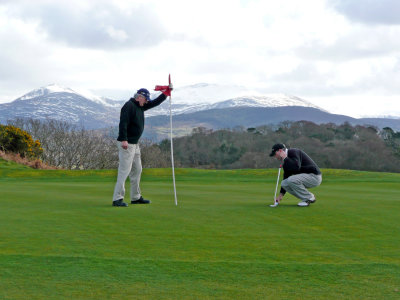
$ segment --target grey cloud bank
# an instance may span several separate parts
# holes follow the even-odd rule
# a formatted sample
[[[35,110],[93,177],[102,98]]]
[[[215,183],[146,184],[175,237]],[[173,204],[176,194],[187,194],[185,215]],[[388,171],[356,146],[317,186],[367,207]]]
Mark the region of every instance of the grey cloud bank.
[[[377,24],[387,24],[389,25],[400,24],[400,2],[397,0],[332,0],[332,4],[335,9],[347,17],[351,20],[364,23]]]
[[[86,7],[78,7],[73,4],[63,4],[57,1],[52,2],[46,2],[42,5],[38,5],[34,2],[24,3],[24,6],[16,6],[13,13],[22,20],[38,24],[38,30],[45,34],[48,39],[62,42],[73,47],[77,47],[103,49],[114,49],[130,47],[147,47],[154,46],[158,44],[167,37],[167,33],[150,7],[143,5],[128,11],[124,11],[106,2],[98,1]]]

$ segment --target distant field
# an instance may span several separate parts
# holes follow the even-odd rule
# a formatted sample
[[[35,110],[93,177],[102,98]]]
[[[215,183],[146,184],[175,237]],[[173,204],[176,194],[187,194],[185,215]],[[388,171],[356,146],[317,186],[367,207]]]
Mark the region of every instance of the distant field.
[[[400,299],[400,174],[363,172],[343,170],[323,170],[323,184],[314,190],[318,202],[307,208],[298,208],[296,198],[286,196],[282,205],[276,208],[268,207],[273,201],[277,170],[244,170],[226,171],[178,169],[176,173],[179,206],[174,205],[171,173],[170,169],[145,169],[142,178],[142,191],[144,196],[152,200],[152,204],[125,208],[111,207],[111,198],[116,174],[115,170],[93,171],[34,170],[0,160],[0,299]]]

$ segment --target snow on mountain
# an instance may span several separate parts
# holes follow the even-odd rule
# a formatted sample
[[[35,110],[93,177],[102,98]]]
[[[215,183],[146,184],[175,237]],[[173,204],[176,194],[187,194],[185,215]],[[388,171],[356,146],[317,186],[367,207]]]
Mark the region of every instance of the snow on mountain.
[[[36,89],[26,94],[15,100],[15,101],[22,100],[29,100],[38,97],[44,96],[53,93],[58,93],[62,92],[69,93],[76,93],[71,89],[62,87],[55,84],[52,84],[45,87],[42,87],[38,89]]]
[[[200,84],[191,85],[178,88],[174,89],[173,94],[173,103],[189,103],[195,105],[205,103],[213,103],[247,95],[260,96],[262,95],[260,93],[242,86],[232,85],[220,85],[216,84],[198,83]]]
[[[211,84],[202,83],[174,89],[172,97],[172,110],[174,114],[190,113],[203,110],[245,106],[254,107],[304,106],[309,107],[320,108],[304,100],[297,97],[280,94],[266,95],[262,95],[258,92],[246,88],[241,86],[234,86]],[[95,95],[90,91],[79,89],[73,89],[55,84],[50,85],[36,89],[15,100],[16,101],[25,101],[34,99],[45,96],[56,99],[58,94],[63,93],[63,98],[74,97],[79,96],[106,107],[119,109],[125,101],[116,101]],[[161,106],[146,112],[147,117],[169,113],[169,102],[165,101]],[[153,99],[158,96],[158,92],[151,95]]]
[[[20,117],[41,119],[52,118],[75,123],[85,123],[87,127],[94,128],[102,126],[112,126],[117,125],[121,107],[128,99],[124,101],[116,101],[95,95],[89,91],[73,89],[54,84],[34,90],[7,104],[0,105],[0,120],[6,120]],[[240,86],[232,86],[202,83],[174,89],[172,96],[172,111],[174,115],[185,114],[212,109],[220,109],[238,107],[264,107],[297,106],[319,108],[300,98],[281,94],[271,95],[264,95]],[[169,115],[169,99],[161,105],[145,112],[147,117],[162,115]],[[154,93],[151,98],[153,99],[160,94]]]
[[[274,107],[295,106],[310,107],[325,111],[323,109],[305,100],[298,97],[282,94],[275,94],[263,95],[258,92],[250,90],[244,87],[238,86],[227,86],[212,84],[207,84],[203,83],[174,89],[172,97],[172,111],[175,115],[211,109],[220,109],[232,107]],[[146,112],[146,116],[155,116],[169,113],[169,103],[164,102],[162,105]]]
[[[237,107],[243,106],[252,107],[272,107],[295,106],[311,107],[323,110],[315,105],[307,101],[297,97],[281,94],[270,94],[272,95],[256,96],[246,96],[234,98],[226,101],[215,103],[210,107],[214,108]]]
[[[64,93],[76,95],[81,96],[94,102],[106,106],[113,107],[120,106],[120,104],[110,100],[110,99],[105,98],[95,95],[91,92],[83,89],[75,90],[55,84],[50,84],[50,85],[36,89],[30,92],[15,100],[16,101],[20,101],[33,99],[39,97],[45,96],[58,93]]]
[[[92,129],[117,125],[119,117],[119,110],[122,105],[120,102],[116,102],[109,99],[99,97],[87,92],[74,90],[70,88],[63,87],[55,84],[52,84],[47,86],[36,89],[9,103],[4,104],[0,104],[0,122],[6,123],[9,120],[20,118],[29,118],[42,120],[53,119],[64,121],[73,124],[83,125],[88,129]]]
[[[282,120],[294,120],[300,117],[309,120],[315,120],[315,114],[323,114],[324,110],[301,98],[282,94],[264,95],[240,86],[228,86],[205,83],[175,88],[172,94],[172,110],[177,119],[186,120],[182,125],[188,127],[187,122],[196,121],[191,119],[193,115],[182,115],[201,111],[210,110],[210,115],[216,116],[225,114],[230,125],[237,121],[243,122],[237,117],[238,110],[227,109],[230,108],[245,107],[239,110],[247,114],[253,112],[255,108],[272,108],[287,113],[281,115]],[[93,129],[118,126],[120,109],[127,100],[117,101],[97,96],[88,91],[76,90],[53,84],[32,91],[9,103],[0,104],[0,123],[7,123],[7,120],[14,120],[18,118],[28,118],[44,120],[53,119],[64,121],[78,125],[84,125],[86,129]],[[367,123],[381,127],[389,126],[397,131],[400,125],[398,120],[388,119],[360,119],[361,124]],[[159,106],[145,112],[147,117],[158,116],[168,116],[170,103],[168,99]],[[331,122],[344,120],[332,115]],[[203,118],[194,125],[208,123]],[[248,117],[244,116],[246,121],[251,120],[255,116],[250,114]],[[152,94],[152,100],[159,94]],[[266,113],[266,109],[258,110]],[[147,124],[151,124],[151,118]],[[164,118],[153,118],[159,120]],[[262,115],[262,120],[266,119]]]

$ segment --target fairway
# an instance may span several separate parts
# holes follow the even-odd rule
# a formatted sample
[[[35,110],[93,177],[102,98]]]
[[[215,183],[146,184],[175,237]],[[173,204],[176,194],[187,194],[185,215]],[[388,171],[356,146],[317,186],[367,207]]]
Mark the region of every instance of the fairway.
[[[321,186],[312,190],[317,198],[317,203],[305,208],[296,207],[298,200],[288,194],[279,207],[271,208],[278,170],[224,170],[176,169],[178,207],[174,203],[171,169],[144,169],[141,186],[144,197],[152,200],[152,205],[131,205],[127,208],[111,207],[111,199],[116,177],[116,170],[90,171],[35,170],[0,160],[0,299],[400,299],[400,174],[363,172],[343,170],[323,170],[323,181]]]

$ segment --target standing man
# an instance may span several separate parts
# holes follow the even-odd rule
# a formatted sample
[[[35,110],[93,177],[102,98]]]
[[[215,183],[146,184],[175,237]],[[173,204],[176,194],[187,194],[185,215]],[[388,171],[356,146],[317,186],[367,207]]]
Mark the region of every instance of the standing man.
[[[172,84],[155,99],[151,101],[149,91],[143,88],[139,89],[133,97],[125,103],[121,110],[119,128],[119,134],[117,140],[117,144],[119,151],[119,159],[118,176],[113,195],[113,206],[124,207],[129,205],[123,201],[125,194],[125,182],[128,176],[130,177],[131,193],[130,191],[131,204],[149,204],[151,201],[143,199],[139,187],[142,169],[140,150],[138,142],[143,132],[145,119],[144,115],[144,111],[148,110],[161,104],[165,100],[172,90]]]
[[[288,150],[284,144],[275,144],[272,148],[270,155],[270,157],[274,157],[279,161],[281,161],[284,172],[280,193],[275,202],[280,202],[284,196],[286,192],[288,192],[301,200],[297,206],[304,207],[308,206],[312,203],[316,202],[315,196],[306,189],[321,185],[322,179],[322,175],[320,169],[312,159],[303,151],[295,148],[289,149]]]

